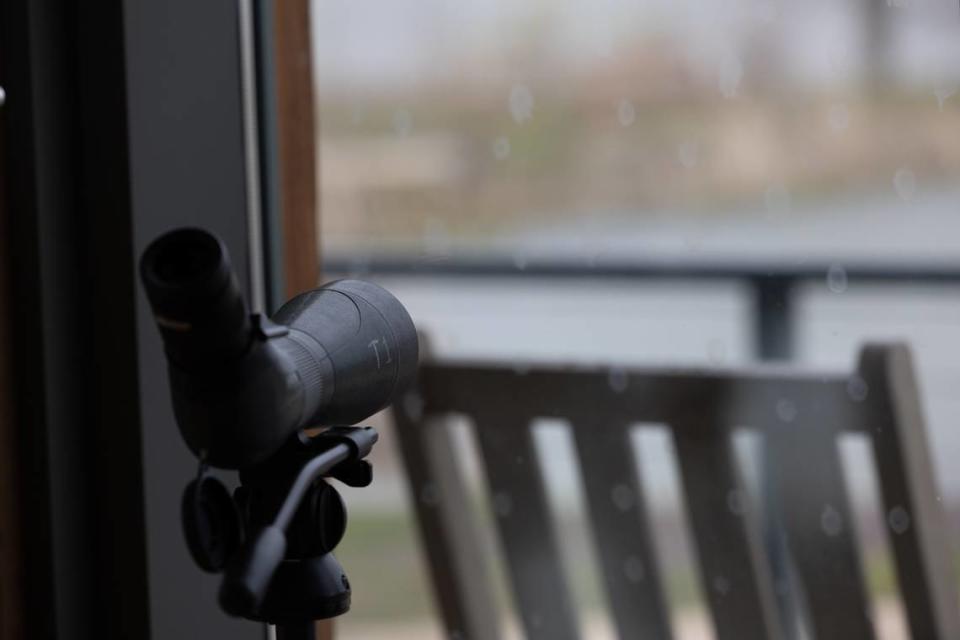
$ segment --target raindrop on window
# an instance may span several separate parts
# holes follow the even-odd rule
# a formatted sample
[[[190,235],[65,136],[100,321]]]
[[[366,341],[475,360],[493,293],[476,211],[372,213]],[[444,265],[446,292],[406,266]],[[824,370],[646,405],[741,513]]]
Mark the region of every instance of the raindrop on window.
[[[854,375],[848,379],[846,388],[848,396],[855,402],[862,402],[868,397],[869,389],[867,382],[860,375]]]
[[[504,160],[509,156],[511,149],[510,143],[508,138],[504,136],[500,136],[493,141],[492,150],[494,157],[498,160]]]
[[[789,423],[793,422],[796,419],[798,412],[796,405],[790,400],[785,398],[778,401],[776,407],[776,412],[777,416],[782,422]]]
[[[518,376],[524,376],[530,373],[530,367],[525,363],[514,363],[512,367],[514,374]]]
[[[844,104],[834,104],[829,108],[828,115],[828,120],[830,128],[834,131],[839,132],[846,130],[849,126],[850,120],[850,113],[848,107]]]
[[[618,120],[622,126],[626,127],[632,125],[636,118],[636,111],[632,102],[625,99],[620,101],[617,108],[617,114]]]
[[[613,391],[617,393],[621,393],[625,391],[629,383],[627,372],[623,368],[617,367],[611,367],[608,373],[608,384]]]
[[[756,8],[756,15],[757,21],[763,24],[769,24],[774,22],[778,16],[778,9],[775,3],[771,1],[766,1],[758,4]]]
[[[514,85],[511,89],[509,96],[509,108],[511,115],[516,123],[521,124],[532,117],[534,105],[534,99],[532,93],[528,87],[524,85]]]
[[[917,188],[915,174],[908,168],[901,168],[896,171],[893,180],[893,184],[896,192],[900,198],[906,202],[910,201],[913,197]]]
[[[513,263],[516,269],[522,271],[526,269],[527,264],[527,260],[526,256],[522,252],[518,252],[513,255]]]
[[[707,356],[710,362],[715,365],[721,365],[725,363],[727,358],[727,348],[725,342],[720,339],[711,339],[707,345]]]
[[[509,516],[512,511],[512,499],[508,494],[500,492],[494,495],[493,498],[492,503],[495,514],[499,517],[504,518]]]
[[[542,618],[538,612],[531,612],[529,617],[530,623],[533,628],[538,628],[542,626]]]
[[[821,513],[820,522],[821,529],[825,535],[832,537],[839,535],[843,529],[843,523],[841,515],[834,507],[827,505]]]
[[[892,531],[896,534],[900,535],[907,531],[910,525],[910,517],[906,509],[901,506],[896,506],[890,510],[887,520]]]
[[[436,486],[432,483],[428,483],[423,486],[420,492],[420,499],[423,504],[430,506],[438,505],[439,499],[439,492]]]
[[[946,101],[958,92],[958,88],[956,85],[950,86],[941,85],[936,87],[934,90],[934,94],[938,102],[938,107],[940,111],[943,111]]]
[[[393,112],[391,121],[394,132],[400,137],[404,137],[408,136],[412,128],[413,121],[410,112],[405,109],[399,109]]]
[[[624,484],[617,484],[611,491],[611,499],[615,506],[621,511],[625,512],[631,509],[634,505],[635,498],[633,490],[628,486]]]
[[[450,251],[450,238],[444,220],[437,218],[431,218],[426,221],[424,229],[424,243],[426,252],[432,255],[447,255]]]
[[[840,294],[846,292],[848,285],[848,278],[846,270],[841,265],[833,264],[828,269],[826,279],[828,289],[833,293]]]
[[[736,96],[743,77],[743,67],[739,58],[732,53],[728,53],[721,58],[718,74],[718,78],[719,88],[723,96],[727,98],[732,98]]]
[[[623,571],[628,581],[634,583],[639,583],[645,578],[645,568],[640,558],[636,556],[628,556],[624,562]]]
[[[712,582],[712,586],[715,591],[722,596],[727,594],[730,590],[731,585],[729,580],[722,576],[716,576]]]
[[[423,415],[423,408],[424,404],[420,395],[414,392],[410,392],[404,395],[402,406],[404,411],[408,418],[415,422],[420,420]]]
[[[764,195],[764,202],[767,212],[772,215],[778,216],[787,213],[791,209],[792,203],[791,194],[784,184],[773,184],[766,188]]]
[[[727,493],[726,502],[729,510],[733,515],[741,516],[746,513],[746,500],[742,491],[738,489],[732,489]]]
[[[678,146],[677,153],[680,164],[687,169],[692,169],[697,165],[699,158],[699,147],[696,141],[683,141]]]

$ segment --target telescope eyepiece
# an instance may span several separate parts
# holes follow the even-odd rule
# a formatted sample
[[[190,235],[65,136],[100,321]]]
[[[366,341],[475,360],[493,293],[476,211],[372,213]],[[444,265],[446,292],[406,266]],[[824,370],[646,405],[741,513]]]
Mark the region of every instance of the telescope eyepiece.
[[[140,265],[141,276],[157,322],[163,336],[168,357],[175,365],[188,370],[201,369],[238,358],[247,350],[252,334],[247,308],[232,271],[227,249],[215,235],[201,229],[184,228],[172,231],[155,240],[144,253]]]

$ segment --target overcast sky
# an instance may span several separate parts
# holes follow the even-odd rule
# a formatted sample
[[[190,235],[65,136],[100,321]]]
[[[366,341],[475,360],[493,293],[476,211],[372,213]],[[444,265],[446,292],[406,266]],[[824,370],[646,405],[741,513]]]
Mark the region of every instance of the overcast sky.
[[[805,0],[801,2],[766,0],[437,0],[313,0],[313,12],[316,66],[320,81],[333,89],[345,85],[396,85],[447,71],[451,60],[509,48],[526,34],[546,31],[561,74],[564,60],[586,61],[595,56],[616,56],[629,42],[655,34],[666,35],[694,65],[708,68],[726,54],[742,55],[748,39],[761,37],[781,48],[786,73],[790,78],[816,84],[846,82],[861,66],[864,54],[859,3],[855,0]],[[954,81],[960,70],[960,5],[957,0],[860,0],[894,3],[888,10],[894,22],[891,50],[894,67],[902,78],[917,83]]]

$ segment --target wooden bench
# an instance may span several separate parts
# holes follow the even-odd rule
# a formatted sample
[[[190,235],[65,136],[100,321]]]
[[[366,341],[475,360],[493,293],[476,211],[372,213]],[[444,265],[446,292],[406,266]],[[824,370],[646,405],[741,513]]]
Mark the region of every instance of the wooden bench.
[[[511,509],[498,510],[496,526],[506,558],[510,586],[526,637],[557,640],[579,636],[576,612],[565,577],[530,425],[535,418],[560,418],[571,425],[600,571],[616,630],[621,638],[666,639],[673,636],[629,432],[634,423],[663,423],[672,433],[702,584],[711,585],[721,576],[726,589],[704,589],[718,640],[778,639],[781,635],[770,577],[752,513],[728,508],[729,493],[742,487],[730,437],[736,427],[761,433],[769,459],[771,490],[779,506],[789,550],[806,605],[808,627],[817,639],[875,638],[836,440],[844,431],[867,435],[872,445],[885,513],[891,523],[891,546],[910,633],[915,640],[960,639],[957,595],[940,505],[931,470],[922,414],[908,349],[897,345],[864,347],[854,375],[815,376],[790,369],[699,370],[633,369],[618,371],[619,383],[611,385],[610,368],[537,365],[526,369],[487,363],[427,363],[422,366],[417,388],[393,408],[437,599],[450,638],[499,640],[503,621],[497,610],[467,486],[445,418],[454,414],[467,416],[475,429],[490,494],[510,501]],[[630,508],[610,498],[613,490],[629,494]],[[627,562],[643,568],[642,576],[623,570]]]

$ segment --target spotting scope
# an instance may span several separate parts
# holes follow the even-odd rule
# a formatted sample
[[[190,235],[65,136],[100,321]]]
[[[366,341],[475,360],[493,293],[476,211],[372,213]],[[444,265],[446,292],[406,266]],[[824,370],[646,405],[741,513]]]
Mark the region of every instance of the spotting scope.
[[[412,320],[400,302],[380,286],[357,280],[341,280],[293,297],[271,317],[250,314],[231,267],[226,247],[216,236],[199,228],[182,228],[159,237],[144,252],[139,271],[164,342],[176,420],[184,440],[195,455],[214,467],[242,470],[260,464],[277,452],[297,431],[311,426],[355,424],[387,406],[414,377],[418,355],[417,333]]]

